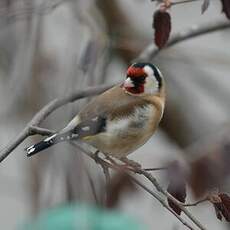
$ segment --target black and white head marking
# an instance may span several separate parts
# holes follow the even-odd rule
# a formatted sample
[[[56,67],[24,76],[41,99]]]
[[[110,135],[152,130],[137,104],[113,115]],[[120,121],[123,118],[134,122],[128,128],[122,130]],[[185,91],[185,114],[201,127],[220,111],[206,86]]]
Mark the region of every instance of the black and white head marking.
[[[150,63],[137,63],[133,64],[133,67],[139,68],[143,68],[144,71],[147,76],[145,86],[145,93],[155,93],[159,91],[162,87],[163,80],[162,79],[162,75],[159,69],[154,65]]]

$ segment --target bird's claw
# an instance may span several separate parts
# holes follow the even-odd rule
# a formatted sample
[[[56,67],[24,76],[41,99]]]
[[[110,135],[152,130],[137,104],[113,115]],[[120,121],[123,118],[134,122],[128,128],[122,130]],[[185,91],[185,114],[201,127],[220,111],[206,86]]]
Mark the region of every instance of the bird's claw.
[[[124,163],[125,163],[125,166],[135,168],[133,169],[137,168],[141,168],[141,164],[133,160],[131,160],[126,157],[123,157],[119,159]]]

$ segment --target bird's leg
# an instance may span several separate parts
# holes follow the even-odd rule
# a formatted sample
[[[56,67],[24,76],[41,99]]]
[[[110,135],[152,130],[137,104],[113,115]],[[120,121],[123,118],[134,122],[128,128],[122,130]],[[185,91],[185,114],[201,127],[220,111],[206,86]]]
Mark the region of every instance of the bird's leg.
[[[111,159],[113,158],[109,156],[109,154],[101,152],[104,156],[106,160],[107,160],[111,163],[115,165],[117,165],[117,162],[113,159]],[[100,151],[98,150],[94,153],[95,155],[95,160],[96,162],[98,158],[99,160],[99,155]]]
[[[115,165],[117,165],[117,163],[113,158],[112,160],[112,156],[111,158],[108,154],[105,154],[106,159],[111,163]]]
[[[121,160],[124,164],[125,163],[126,166],[130,166],[134,168],[141,168],[141,164],[140,164],[137,162],[133,160],[131,160],[126,157],[122,157],[121,159],[120,157],[120,162]]]
[[[95,158],[96,159],[94,159],[97,164],[99,163],[99,157],[100,159],[99,155],[100,151],[98,150],[96,150],[94,154]]]

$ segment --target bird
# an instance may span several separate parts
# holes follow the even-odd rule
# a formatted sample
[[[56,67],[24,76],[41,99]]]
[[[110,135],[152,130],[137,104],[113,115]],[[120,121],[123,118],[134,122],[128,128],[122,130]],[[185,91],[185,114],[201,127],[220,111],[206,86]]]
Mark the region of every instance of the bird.
[[[122,84],[118,84],[97,96],[90,102],[60,131],[46,138],[38,143],[26,148],[27,156],[31,156],[56,144],[61,142],[73,140],[80,140],[94,147],[103,154],[119,159],[128,159],[127,156],[134,151],[147,142],[156,130],[163,115],[165,104],[165,82],[162,74],[158,68],[154,64],[145,62],[132,63],[127,69],[125,79]]]

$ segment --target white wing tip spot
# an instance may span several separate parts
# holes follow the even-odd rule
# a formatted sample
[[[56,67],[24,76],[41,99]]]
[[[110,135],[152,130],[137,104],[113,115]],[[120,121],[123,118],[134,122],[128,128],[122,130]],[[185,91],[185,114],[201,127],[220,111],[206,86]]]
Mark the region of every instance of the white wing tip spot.
[[[32,154],[30,153],[34,152],[35,148],[31,146],[32,147],[27,149],[28,154]]]
[[[85,131],[89,131],[90,129],[90,127],[88,126],[82,127],[82,130]]]
[[[34,148],[34,145],[31,146],[26,149],[27,153],[28,151],[29,153],[30,149]]]
[[[92,121],[96,122],[98,119],[98,117],[94,117],[93,119],[92,117]]]

